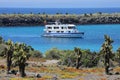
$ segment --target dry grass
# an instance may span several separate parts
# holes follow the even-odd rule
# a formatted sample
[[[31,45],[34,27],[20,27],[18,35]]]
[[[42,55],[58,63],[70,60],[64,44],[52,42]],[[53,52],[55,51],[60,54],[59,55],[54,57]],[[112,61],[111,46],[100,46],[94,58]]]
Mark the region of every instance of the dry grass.
[[[85,80],[86,80],[85,78],[92,74],[93,78],[95,76],[96,78],[96,75],[99,79],[100,80],[107,80],[107,78],[104,73],[104,68],[85,68],[77,69],[72,67],[60,66],[59,67],[57,66],[51,65],[53,66],[48,66],[42,65],[44,66],[40,65],[42,66],[35,66],[29,65],[31,66],[27,66],[26,69],[27,72],[37,73],[41,73],[44,75],[40,75],[43,77],[41,78],[36,78],[33,76],[34,77],[30,77],[28,74],[26,78],[20,78],[20,77],[16,75],[17,76],[10,79],[11,80],[51,80],[54,76],[55,74],[58,79],[59,80],[70,79]],[[30,61],[35,61],[33,62],[39,61],[39,60],[44,62],[45,59],[40,59],[38,60],[34,58],[29,60]],[[120,67],[117,67],[113,70],[116,72],[120,72]],[[5,68],[2,68],[1,67],[0,65],[0,71],[1,69],[3,70],[3,69],[5,70],[6,68],[6,64],[2,64],[5,66]],[[17,70],[16,69],[18,70],[18,67],[17,67],[13,69]],[[36,65],[38,65],[37,63]],[[0,74],[1,76],[1,72]]]
[[[30,58],[29,61],[40,62],[45,62],[47,60],[44,58]]]
[[[109,80],[106,78],[102,78],[99,80]]]
[[[116,72],[120,72],[120,67],[117,67],[113,70]]]

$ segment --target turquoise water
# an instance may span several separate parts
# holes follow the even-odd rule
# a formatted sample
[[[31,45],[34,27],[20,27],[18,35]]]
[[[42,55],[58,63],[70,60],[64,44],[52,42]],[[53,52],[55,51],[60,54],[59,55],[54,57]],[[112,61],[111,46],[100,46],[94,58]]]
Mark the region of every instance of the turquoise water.
[[[14,41],[15,42],[23,42],[27,44],[32,46],[34,48],[44,53],[45,51],[55,47],[59,49],[64,50],[70,49],[71,50],[75,48],[73,47],[79,47],[83,49],[90,49],[92,51],[99,51],[102,43],[103,43],[104,39],[104,34],[106,34],[110,36],[114,41],[113,45],[114,47],[114,52],[119,46],[120,48],[120,24],[111,25],[111,24],[109,25],[80,25],[76,27],[81,31],[84,31],[85,33],[84,37],[83,39],[79,38],[49,38],[41,37],[41,36],[43,33],[44,26],[40,26],[26,27],[28,26],[24,27],[19,26],[17,27],[0,27],[0,36],[1,36],[6,40],[10,39]]]

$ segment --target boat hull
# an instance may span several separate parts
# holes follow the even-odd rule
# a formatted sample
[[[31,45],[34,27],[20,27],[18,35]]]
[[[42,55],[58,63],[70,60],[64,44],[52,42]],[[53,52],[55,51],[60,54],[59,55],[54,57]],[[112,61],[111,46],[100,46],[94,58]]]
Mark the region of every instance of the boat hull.
[[[82,38],[84,34],[85,33],[81,32],[79,33],[46,33],[41,36],[46,37],[51,37],[64,38]]]

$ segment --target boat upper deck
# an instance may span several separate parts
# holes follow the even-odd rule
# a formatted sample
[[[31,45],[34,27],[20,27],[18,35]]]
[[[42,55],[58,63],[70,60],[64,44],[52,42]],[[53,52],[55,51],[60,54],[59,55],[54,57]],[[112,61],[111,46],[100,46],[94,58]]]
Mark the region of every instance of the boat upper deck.
[[[76,26],[73,24],[61,24],[61,22],[48,22],[46,26],[52,26],[59,25],[60,27],[63,26]]]
[[[45,26],[46,29],[76,29],[76,26],[73,24],[62,24],[59,22],[51,22],[46,25]]]
[[[45,31],[47,33],[79,33],[79,31],[77,30],[75,25],[73,24],[62,24],[59,22],[51,22],[46,25],[45,26],[44,32]]]

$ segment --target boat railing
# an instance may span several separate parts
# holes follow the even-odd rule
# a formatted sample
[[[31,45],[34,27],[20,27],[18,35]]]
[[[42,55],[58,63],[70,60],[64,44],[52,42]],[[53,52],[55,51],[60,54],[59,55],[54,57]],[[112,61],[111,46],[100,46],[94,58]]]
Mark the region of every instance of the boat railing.
[[[57,21],[55,22],[48,22],[46,23],[52,25],[50,24],[59,25],[62,23]]]

